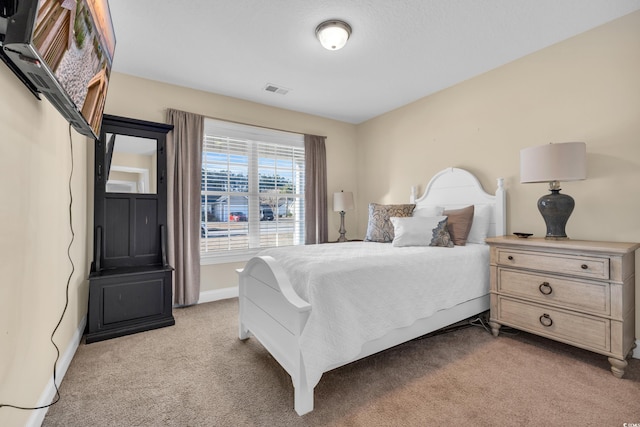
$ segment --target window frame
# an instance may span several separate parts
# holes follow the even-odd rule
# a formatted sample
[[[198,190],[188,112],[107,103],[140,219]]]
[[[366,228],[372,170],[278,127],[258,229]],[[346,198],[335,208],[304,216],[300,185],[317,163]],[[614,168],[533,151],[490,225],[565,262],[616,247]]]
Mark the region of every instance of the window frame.
[[[204,147],[206,138],[211,137],[235,139],[250,142],[249,156],[247,160],[248,180],[249,190],[246,197],[258,197],[257,208],[255,208],[255,201],[249,203],[247,218],[248,245],[255,244],[255,239],[260,239],[260,232],[251,231],[250,224],[260,224],[260,218],[250,217],[252,207],[259,212],[260,204],[259,176],[259,170],[257,148],[259,144],[292,147],[304,150],[304,135],[298,133],[283,131],[209,118],[205,118],[204,124],[203,159],[208,151]],[[278,246],[251,247],[235,250],[231,249],[209,252],[203,250],[203,243],[200,239],[200,255],[201,265],[221,264],[246,261],[264,249]],[[298,235],[294,232],[294,245],[304,245],[304,210],[301,209],[301,217],[294,220],[294,231],[297,226],[302,234]],[[298,199],[298,203],[304,206],[304,181],[298,187],[298,192],[294,194],[283,193],[283,197]],[[206,200],[209,195],[202,188],[201,195]],[[203,160],[203,171],[206,166]],[[302,164],[304,166],[304,153]],[[291,159],[295,158],[294,154]]]

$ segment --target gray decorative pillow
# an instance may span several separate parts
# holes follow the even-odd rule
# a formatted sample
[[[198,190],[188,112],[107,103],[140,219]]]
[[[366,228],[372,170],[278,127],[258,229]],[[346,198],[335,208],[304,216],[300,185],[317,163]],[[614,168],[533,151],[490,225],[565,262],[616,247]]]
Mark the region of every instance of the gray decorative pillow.
[[[369,215],[367,231],[364,241],[389,243],[393,241],[394,237],[394,230],[393,225],[390,220],[391,217],[411,217],[416,204],[383,205],[374,203],[369,203]]]

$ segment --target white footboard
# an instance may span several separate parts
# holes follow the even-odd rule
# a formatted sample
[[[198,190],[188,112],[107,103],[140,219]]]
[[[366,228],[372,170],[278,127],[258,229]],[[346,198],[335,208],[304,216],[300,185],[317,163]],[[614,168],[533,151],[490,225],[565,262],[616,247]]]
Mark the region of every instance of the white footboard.
[[[253,334],[287,372],[291,376],[294,388],[294,409],[301,416],[313,410],[314,402],[314,388],[305,383],[307,376],[299,345],[299,339],[311,312],[311,305],[300,298],[293,289],[287,276],[277,262],[270,256],[252,257],[243,270],[239,270],[239,338],[243,340]],[[389,348],[472,316],[489,308],[489,294],[441,311],[428,318],[420,319],[410,326],[390,331],[378,339],[364,344],[361,353],[354,358],[332,366],[326,370],[332,369]]]
[[[269,256],[253,257],[239,273],[239,338],[244,341],[252,333],[291,376],[295,392],[294,405],[297,414],[302,415],[313,410],[313,388],[306,384],[306,376],[298,342],[301,333],[311,312],[311,306],[299,297],[292,287],[287,276],[276,261]]]

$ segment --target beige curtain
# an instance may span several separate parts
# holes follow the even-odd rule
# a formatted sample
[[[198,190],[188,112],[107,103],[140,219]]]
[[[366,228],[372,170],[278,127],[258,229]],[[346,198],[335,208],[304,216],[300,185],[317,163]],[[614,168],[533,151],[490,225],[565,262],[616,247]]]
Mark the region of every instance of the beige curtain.
[[[304,135],[305,149],[305,243],[309,244],[324,243],[328,241],[327,195],[326,160],[325,137],[312,135]]]
[[[189,305],[196,304],[199,298],[200,288],[200,231],[202,147],[204,128],[204,117],[194,114],[167,108],[166,122],[175,128],[168,134],[167,143],[168,205],[168,240],[170,264],[174,267],[174,305]]]

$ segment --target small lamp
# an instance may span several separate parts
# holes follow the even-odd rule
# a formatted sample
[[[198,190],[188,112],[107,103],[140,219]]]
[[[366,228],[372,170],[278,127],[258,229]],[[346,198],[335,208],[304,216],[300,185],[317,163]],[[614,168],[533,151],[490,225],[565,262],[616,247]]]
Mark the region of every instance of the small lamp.
[[[564,228],[575,206],[574,199],[568,195],[559,193],[560,189],[560,181],[586,180],[586,144],[582,142],[566,142],[525,148],[520,151],[520,183],[529,183],[548,182],[551,193],[543,196],[538,201],[538,208],[545,221],[547,229],[545,239],[568,239]]]
[[[316,36],[324,48],[328,50],[338,50],[344,47],[351,34],[352,30],[349,24],[340,20],[329,20],[318,25],[316,29]]]
[[[339,231],[340,235],[338,242],[346,242],[347,240],[345,236],[346,232],[344,224],[344,219],[345,211],[354,209],[354,201],[352,192],[346,192],[343,191],[334,193],[333,202],[333,211],[340,212],[341,218],[341,223]]]

